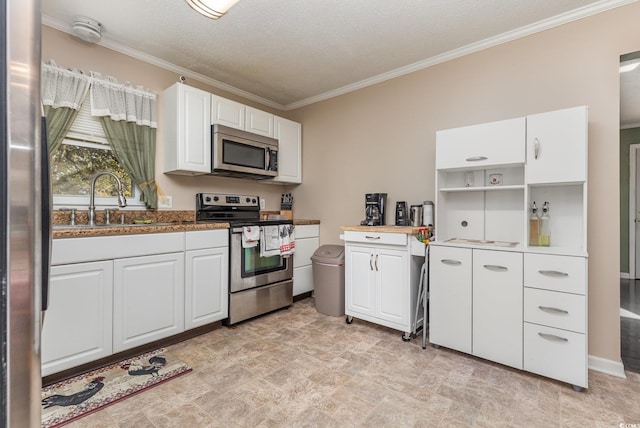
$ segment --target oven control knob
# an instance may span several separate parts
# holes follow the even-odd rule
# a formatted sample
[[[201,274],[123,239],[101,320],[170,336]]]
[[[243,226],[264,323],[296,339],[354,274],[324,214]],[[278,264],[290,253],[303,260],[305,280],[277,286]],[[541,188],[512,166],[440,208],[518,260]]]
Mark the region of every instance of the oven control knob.
[[[207,197],[209,196],[205,197],[205,202],[211,202],[211,197]]]
[[[247,203],[251,202],[251,198],[247,197],[246,200]]]
[[[213,200],[216,202],[219,201],[219,197],[218,196],[214,196]]]
[[[254,204],[258,203],[257,202],[255,198],[253,199],[252,200],[253,205]]]

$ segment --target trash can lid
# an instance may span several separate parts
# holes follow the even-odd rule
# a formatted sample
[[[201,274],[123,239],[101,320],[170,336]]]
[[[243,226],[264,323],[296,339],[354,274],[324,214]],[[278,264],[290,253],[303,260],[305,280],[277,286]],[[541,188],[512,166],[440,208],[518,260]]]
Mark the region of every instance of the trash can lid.
[[[315,251],[311,259],[314,262],[339,265],[344,263],[344,246],[340,245],[322,245]]]

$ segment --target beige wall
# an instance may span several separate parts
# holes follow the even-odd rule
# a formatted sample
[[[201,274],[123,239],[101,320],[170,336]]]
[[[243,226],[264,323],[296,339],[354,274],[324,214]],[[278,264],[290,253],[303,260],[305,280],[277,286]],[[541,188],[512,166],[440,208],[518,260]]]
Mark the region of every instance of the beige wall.
[[[162,108],[162,91],[177,82],[178,74],[132,58],[103,47],[82,42],[67,34],[43,25],[42,30],[42,61],[54,60],[59,66],[67,68],[73,67],[116,77],[120,82],[129,81],[133,85],[141,85],[159,94],[156,169],[156,179],[162,190],[173,198],[173,209],[194,209],[195,203],[194,195],[198,192],[221,192],[247,194],[256,194],[266,200],[266,210],[279,210],[280,194],[288,190],[283,186],[256,183],[252,180],[244,180],[232,178],[207,176],[192,177],[169,175],[163,174],[164,154],[162,147],[163,137]],[[187,84],[265,110],[285,116],[285,114],[206,85],[192,79],[187,79]]]
[[[619,205],[618,201],[619,149],[619,55],[640,49],[640,3],[635,3],[367,88],[281,115],[303,122],[303,184],[292,189],[296,198],[295,211],[297,217],[321,219],[321,243],[339,243],[340,225],[355,225],[364,218],[363,195],[368,192],[385,192],[389,194],[387,221],[393,223],[395,202],[402,199],[413,205],[434,197],[434,147],[436,130],[513,117],[579,105],[589,105],[589,202],[588,213],[589,249],[589,354],[611,360],[620,361],[619,322]],[[100,47],[88,46],[52,29],[43,27],[43,60],[54,58],[61,66],[73,66],[108,74],[160,92],[177,80],[177,75]],[[168,176],[158,173],[158,181],[165,191],[173,196],[175,208],[190,210],[194,193],[200,191],[221,191],[257,193],[267,198],[267,208],[276,209],[281,188],[238,180],[209,177],[190,178]],[[238,98],[194,81],[188,83],[233,99]],[[161,172],[162,152],[160,147],[157,168]]]
[[[297,215],[321,218],[321,243],[339,243],[340,225],[354,225],[364,218],[364,194],[368,192],[385,192],[389,194],[387,222],[393,223],[395,202],[402,199],[413,205],[434,197],[435,130],[509,118],[580,105],[589,105],[589,195],[588,218],[589,244],[589,354],[620,362],[619,319],[619,157],[619,55],[640,49],[639,2],[420,71],[364,89],[293,111],[292,118],[303,123],[303,184],[294,190]]]

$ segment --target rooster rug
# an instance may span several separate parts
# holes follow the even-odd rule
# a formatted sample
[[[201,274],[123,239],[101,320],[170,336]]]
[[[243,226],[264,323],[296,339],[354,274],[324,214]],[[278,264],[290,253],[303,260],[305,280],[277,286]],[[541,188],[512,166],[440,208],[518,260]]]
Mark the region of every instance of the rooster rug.
[[[186,364],[180,361],[164,349],[158,349],[121,362],[92,371],[43,388],[42,393],[42,428],[49,428],[59,427],[159,384],[192,371]]]

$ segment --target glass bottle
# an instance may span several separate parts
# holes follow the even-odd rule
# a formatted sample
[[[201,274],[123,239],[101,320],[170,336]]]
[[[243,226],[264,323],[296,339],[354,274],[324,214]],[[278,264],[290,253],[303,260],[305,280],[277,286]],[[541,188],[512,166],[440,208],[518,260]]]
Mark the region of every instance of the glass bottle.
[[[539,246],[550,246],[550,225],[549,206],[549,202],[544,202],[542,209],[542,214],[540,218],[540,231]]]
[[[529,246],[539,246],[540,224],[540,220],[538,216],[537,209],[535,201],[533,201],[530,209],[529,224]]]

